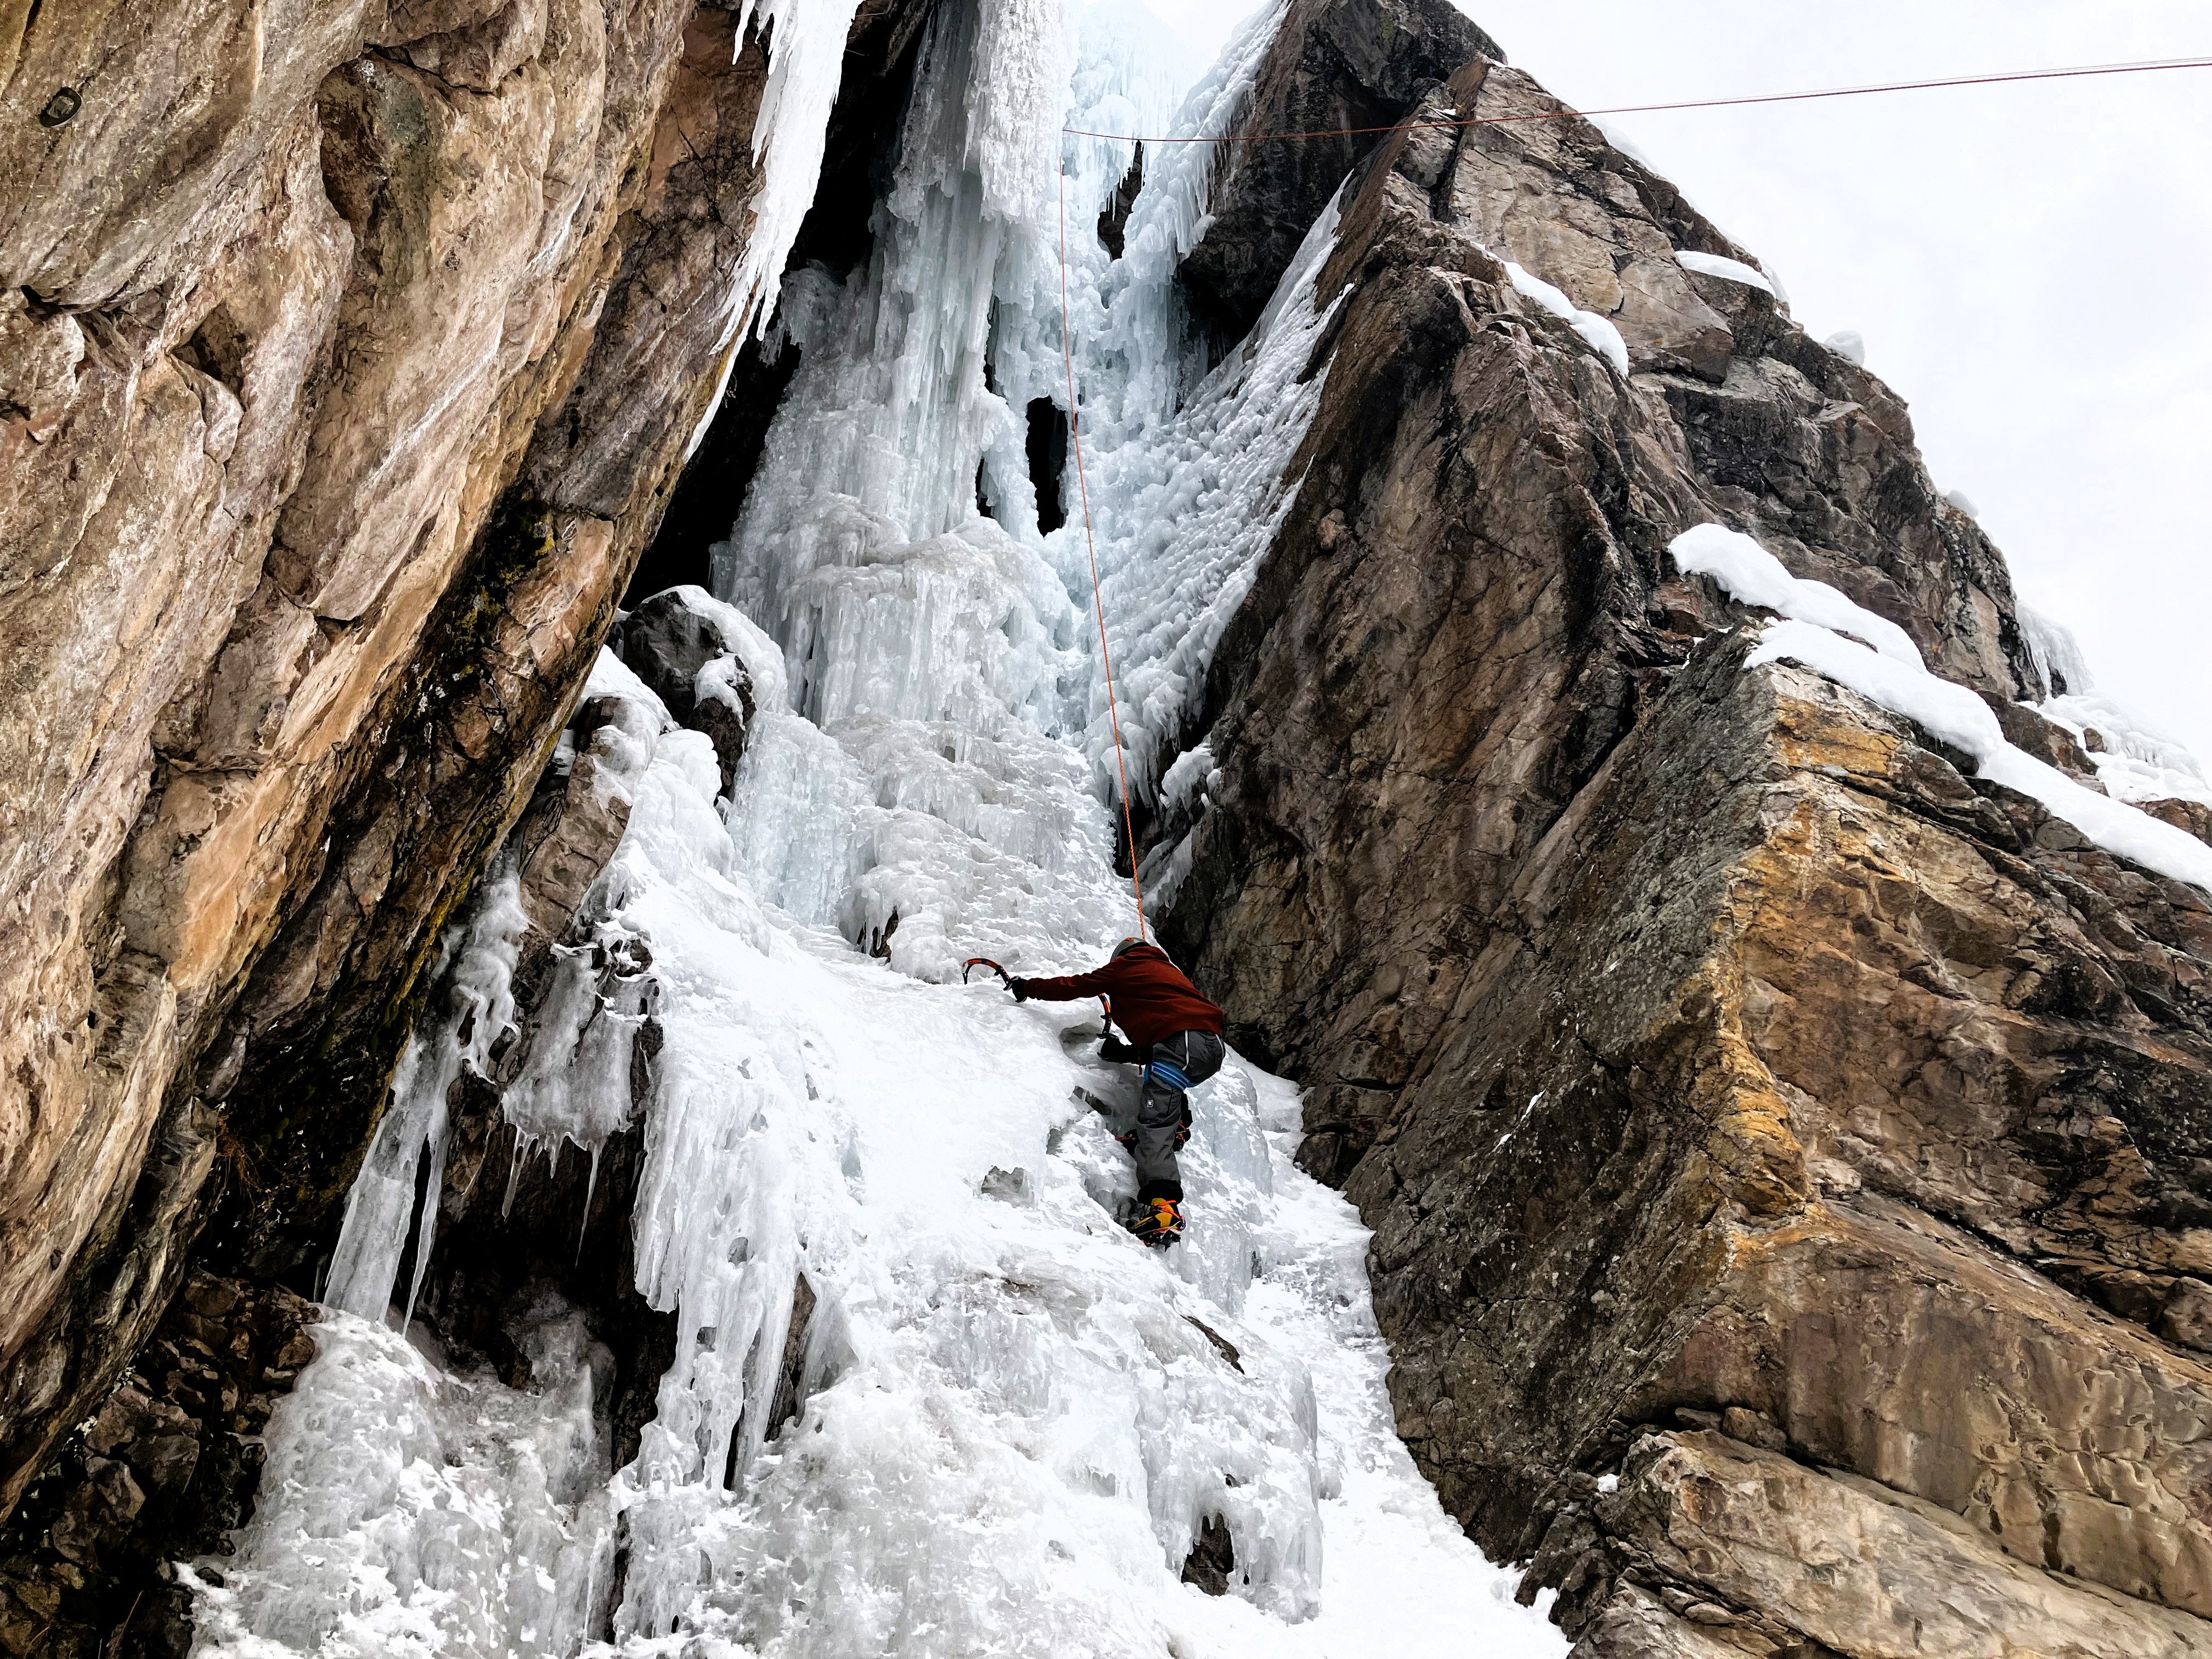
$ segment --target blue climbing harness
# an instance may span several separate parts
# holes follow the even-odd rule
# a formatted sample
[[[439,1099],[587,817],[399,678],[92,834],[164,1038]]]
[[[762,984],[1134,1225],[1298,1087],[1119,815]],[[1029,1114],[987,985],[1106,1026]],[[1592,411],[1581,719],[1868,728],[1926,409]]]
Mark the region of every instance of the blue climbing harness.
[[[1156,1060],[1150,1062],[1146,1067],[1147,1079],[1178,1091],[1188,1091],[1194,1086],[1187,1074],[1179,1068],[1169,1062]]]

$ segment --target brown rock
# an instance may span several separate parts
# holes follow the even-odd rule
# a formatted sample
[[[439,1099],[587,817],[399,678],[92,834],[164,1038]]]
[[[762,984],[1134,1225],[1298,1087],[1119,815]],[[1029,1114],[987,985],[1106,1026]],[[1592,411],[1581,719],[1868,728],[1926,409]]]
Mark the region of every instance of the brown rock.
[[[1601,1502],[1608,1522],[1661,1575],[1701,1586],[1732,1604],[1758,1607],[1821,1651],[1875,1656],[1924,1655],[1992,1659],[2033,1654],[2142,1659],[2212,1651],[2212,1624],[2094,1587],[2066,1582],[2022,1566],[1952,1514],[1850,1475],[1829,1476],[1714,1434],[1653,1436],[1632,1449],[1619,1495]],[[1683,1615],[1695,1624],[1734,1623],[1710,1601],[1691,1601]],[[1631,1593],[1622,1613],[1649,1626],[1648,1602]]]
[[[2166,799],[2142,803],[2142,809],[2155,817],[2187,831],[2212,844],[2212,806],[2200,801],[2183,799]]]
[[[1661,1601],[1634,1584],[1623,1584],[1596,1615],[1572,1650],[1569,1659],[1740,1659],[1747,1649],[1722,1639],[1674,1616]],[[1806,1659],[1826,1659],[1802,1648]]]
[[[190,1597],[167,1571],[172,1560],[228,1553],[228,1534],[249,1515],[261,1465],[260,1432],[292,1373],[272,1362],[312,1340],[307,1331],[314,1307],[281,1288],[249,1286],[195,1273],[189,1277],[137,1365],[82,1433],[65,1439],[0,1531],[0,1655],[184,1655],[191,1642]]]
[[[567,732],[572,755],[565,771],[557,764],[542,785],[512,839],[520,863],[522,903],[534,929],[548,939],[560,939],[582,905],[586,893],[615,852],[629,821],[635,788],[650,763],[659,734],[658,723],[641,702],[606,696],[586,702]]]
[[[1862,369],[1813,344],[1762,292],[1682,272],[1677,247],[1747,258],[1589,125],[1572,118],[1468,129],[1452,148],[1395,135],[1355,179],[1323,290],[1344,287],[1294,505],[1210,673],[1205,731],[1220,771],[1163,934],[1229,1013],[1234,1041],[1310,1086],[1303,1162],[1345,1187],[1375,1232],[1370,1264],[1401,1430],[1448,1505],[1497,1557],[1530,1554],[1595,1651],[1703,1651],[1691,1608],[1747,1651],[1887,1651],[1866,1629],[1799,1622],[1782,1585],[1751,1575],[1604,1609],[1641,1548],[1610,1509],[1569,1527],[1564,1506],[1646,1429],[1686,1414],[1936,1505],[1991,1561],[1989,1595],[2039,1631],[2064,1595],[2143,1602],[2151,1629],[2212,1611],[2212,1535],[2201,1512],[2212,1380],[2193,1344],[2212,1220],[2212,913],[2203,896],[2107,856],[2023,797],[1965,775],[1928,735],[1800,669],[1742,673],[1744,613],[1668,559],[1674,535],[1706,520],[1749,530],[1785,564],[1905,626],[1936,671],[1978,690],[2041,752],[2081,773],[2087,763],[2015,702],[2035,693],[2002,562],[1970,520],[1936,501],[1899,400]],[[1626,378],[1504,281],[1505,256],[1616,321],[1631,349]],[[1438,98],[1504,113],[1556,108],[1528,78],[1494,64],[1462,72]],[[1797,1536],[1774,1514],[1742,1523],[1780,1567],[1796,1559]],[[1907,1577],[1890,1628],[1910,1628],[1941,1584]]]
[[[216,1211],[222,1259],[269,1273],[298,1267],[351,1176],[441,926],[528,800],[722,370],[732,277],[749,237],[764,56],[728,11],[679,0],[368,0],[331,7],[164,0],[148,7],[47,8],[8,77],[0,197],[0,653],[10,675],[0,722],[0,1109],[1,1492],[11,1502],[64,1430],[93,1414],[174,1291],[194,1239]],[[596,855],[576,842],[541,890],[556,910]],[[34,117],[59,85],[82,89],[82,109],[58,126]]]

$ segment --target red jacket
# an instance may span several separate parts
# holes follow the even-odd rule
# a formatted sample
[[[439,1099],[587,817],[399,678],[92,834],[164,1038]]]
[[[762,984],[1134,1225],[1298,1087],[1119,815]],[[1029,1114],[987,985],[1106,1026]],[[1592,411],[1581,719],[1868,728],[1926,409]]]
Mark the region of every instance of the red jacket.
[[[1225,1022],[1222,1010],[1203,996],[1159,948],[1147,945],[1133,947],[1099,969],[1078,975],[1016,981],[1024,996],[1043,1000],[1073,1000],[1098,995],[1110,998],[1113,1018],[1135,1048],[1146,1048],[1173,1034],[1191,1030],[1222,1034]]]

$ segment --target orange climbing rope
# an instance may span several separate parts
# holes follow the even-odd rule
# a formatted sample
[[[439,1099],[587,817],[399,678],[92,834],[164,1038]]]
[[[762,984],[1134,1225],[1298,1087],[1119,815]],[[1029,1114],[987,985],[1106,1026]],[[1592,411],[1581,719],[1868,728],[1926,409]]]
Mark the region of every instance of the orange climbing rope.
[[[2212,58],[2200,57],[1880,83],[1803,92],[1747,95],[1584,110],[1569,108],[1483,117],[1416,121],[1386,125],[1310,131],[1240,133],[1214,137],[1142,137],[1063,128],[1063,134],[1153,144],[1226,143],[1303,139],[1580,118],[1592,116],[1668,112],[1821,100],[1895,92],[2193,69],[2212,68]],[[1065,245],[1063,179],[1063,251]]]
[[[1107,634],[1081,450],[1079,411],[1077,402],[1067,296],[1067,250],[1066,214],[1066,171],[1064,161],[1060,171],[1060,295],[1063,326],[1063,349],[1067,377],[1070,432],[1076,466],[1103,669],[1127,841],[1139,940],[1146,939],[1146,916],[1139,868],[1139,853]]]

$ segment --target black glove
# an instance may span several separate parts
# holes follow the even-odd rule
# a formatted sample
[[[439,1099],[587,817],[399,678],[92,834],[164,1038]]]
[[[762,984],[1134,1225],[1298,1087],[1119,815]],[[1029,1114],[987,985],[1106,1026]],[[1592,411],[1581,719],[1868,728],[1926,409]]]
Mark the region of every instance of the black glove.
[[[1006,982],[1009,989],[1018,1003],[1026,1001],[1029,995],[1029,981],[1024,978],[1012,978]]]
[[[1109,1061],[1141,1064],[1148,1061],[1149,1051],[1131,1046],[1109,1034],[1103,1040],[1099,1052],[1100,1058]]]

